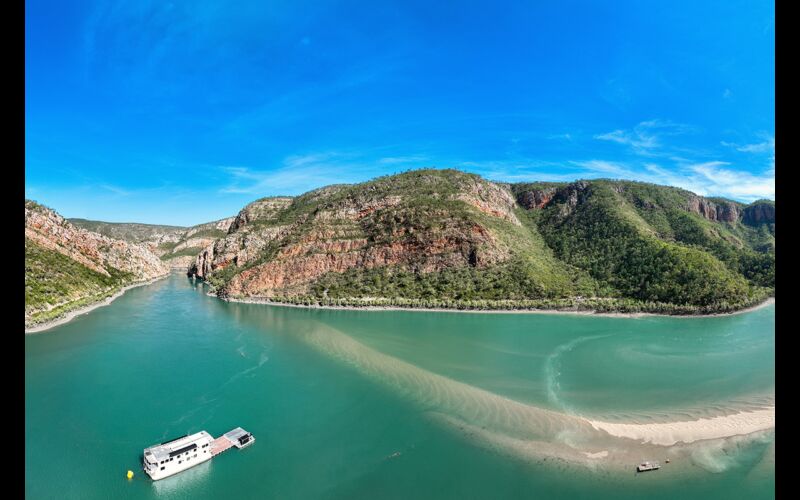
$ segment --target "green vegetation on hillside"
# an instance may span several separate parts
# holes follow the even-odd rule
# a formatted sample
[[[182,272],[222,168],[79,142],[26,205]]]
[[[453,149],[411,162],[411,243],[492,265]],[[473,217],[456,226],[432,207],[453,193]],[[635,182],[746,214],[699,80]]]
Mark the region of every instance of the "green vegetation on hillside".
[[[728,302],[706,306],[645,301],[627,298],[597,297],[574,297],[550,299],[470,299],[389,297],[321,297],[314,295],[281,295],[269,298],[269,302],[295,305],[364,308],[397,307],[402,308],[424,308],[485,311],[532,310],[584,311],[604,313],[621,313],[630,314],[641,313],[675,315],[699,315],[729,313],[757,305],[772,295],[769,289],[760,289],[750,297],[740,302]]]
[[[86,267],[78,262],[55,251],[47,249],[26,238],[25,245],[25,299],[26,313],[31,314],[34,321],[40,321],[54,317],[75,306],[73,302],[86,298],[83,302],[92,302],[103,296],[109,295],[132,280],[132,275],[112,268],[108,268],[110,276],[106,276]]]
[[[737,302],[747,299],[750,288],[744,278],[728,268],[713,255],[698,248],[659,239],[657,234],[666,232],[650,226],[638,211],[634,210],[607,183],[596,182],[586,186],[581,194],[586,199],[571,211],[562,203],[555,203],[545,209],[539,220],[539,227],[549,245],[561,259],[587,271],[603,285],[607,285],[612,295],[642,300],[683,304],[709,305],[727,300]]]
[[[189,229],[181,226],[160,225],[137,223],[120,223],[99,221],[76,218],[72,218],[68,221],[76,226],[111,238],[118,239],[134,243],[140,243],[145,242],[158,235],[169,234],[179,234]]]
[[[180,257],[186,256],[190,256],[194,257],[204,249],[200,247],[188,247],[176,252],[172,253],[166,253],[160,257],[162,261],[168,261]]]
[[[317,298],[328,297],[335,299],[375,297],[455,301],[486,300],[520,300],[564,297],[565,289],[546,288],[542,283],[540,273],[533,272],[529,263],[522,259],[515,259],[510,262],[490,268],[461,267],[428,273],[418,273],[395,267],[383,267],[368,269],[351,269],[343,273],[327,273],[313,284],[310,291],[312,296]],[[593,295],[592,283],[582,277],[563,285],[577,295]]]
[[[570,183],[525,183],[504,185],[518,202],[512,211],[521,226],[501,215],[507,209],[497,186],[474,175],[452,170],[417,170],[353,185],[329,186],[298,196],[252,220],[253,227],[291,227],[286,236],[270,240],[257,258],[213,272],[207,279],[221,292],[240,273],[279,258],[280,252],[292,245],[307,245],[305,252],[315,252],[308,236],[324,227],[329,242],[365,238],[368,247],[400,247],[406,250],[401,262],[386,266],[354,266],[342,272],[328,272],[304,285],[272,290],[278,301],[340,304],[391,303],[417,306],[446,303],[459,307],[496,308],[500,303],[516,309],[521,304],[558,304],[607,310],[689,313],[733,310],[750,305],[774,292],[774,219],[758,224],[774,215],[774,205],[755,213],[746,225],[741,218],[747,205],[719,198],[703,199],[683,189],[630,181],[593,180]],[[461,241],[462,256],[443,269],[430,265],[435,255],[429,250],[442,241]],[[331,214],[361,212],[359,218],[331,216]],[[465,197],[478,200],[485,210],[465,201]],[[475,234],[490,234],[489,241]]]

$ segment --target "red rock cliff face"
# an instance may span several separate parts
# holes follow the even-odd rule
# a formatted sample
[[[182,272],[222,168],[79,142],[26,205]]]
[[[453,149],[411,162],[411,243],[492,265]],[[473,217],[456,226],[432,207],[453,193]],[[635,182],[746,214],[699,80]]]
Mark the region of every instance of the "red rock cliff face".
[[[731,202],[717,203],[713,202],[701,197],[696,196],[690,198],[688,202],[687,210],[700,215],[705,218],[712,221],[731,222],[735,222],[739,220],[741,215],[741,211],[737,205]]]
[[[775,208],[774,204],[764,203],[754,203],[745,208],[743,219],[745,223],[752,224],[760,224],[764,223],[775,224]]]
[[[328,240],[323,238],[284,247],[273,260],[246,270],[235,277],[226,288],[225,294],[271,296],[277,291],[303,291],[303,285],[328,272],[343,272],[355,267],[368,269],[385,266],[399,266],[425,273],[449,268],[469,265],[484,266],[503,257],[501,253],[477,250],[482,244],[491,247],[494,242],[486,229],[476,225],[470,235],[444,235],[437,238],[405,238],[396,234],[399,240],[371,246],[366,238],[346,240]]]
[[[146,245],[133,244],[111,238],[76,227],[55,212],[44,207],[26,203],[25,212],[25,236],[45,248],[56,251],[99,273],[109,276],[108,267],[112,267],[122,271],[132,273],[135,280],[146,280],[169,273],[169,269]]]
[[[556,188],[554,187],[537,190],[529,190],[520,194],[518,198],[519,204],[526,209],[540,209],[547,205],[552,200],[556,193]]]
[[[281,226],[277,224],[277,217],[280,211],[288,207],[293,199],[288,197],[262,199],[247,205],[235,218],[228,228],[228,235],[224,238],[209,243],[195,259],[189,269],[189,273],[205,279],[215,271],[224,269],[230,264],[243,266],[253,259],[259,256],[267,244],[282,235],[286,234],[292,225]]]
[[[216,241],[215,237],[207,235],[207,230],[211,229],[228,232],[235,219],[233,216],[225,219],[192,227],[181,234],[176,245],[167,251],[157,247],[153,251],[169,264],[172,269],[186,270],[195,263],[196,255],[186,255],[178,257],[171,257],[170,254],[175,254],[186,251],[194,251],[199,254],[199,249],[203,249],[211,245]]]
[[[567,185],[558,187],[550,187],[538,189],[529,189],[517,194],[517,201],[524,209],[541,209],[547,206],[551,203],[561,203],[566,211],[573,211],[577,205],[585,200],[588,194],[589,187],[589,183],[585,181],[577,181]]]
[[[473,179],[470,183],[462,188],[464,192],[458,195],[457,199],[461,200],[471,205],[486,214],[504,219],[517,226],[521,225],[513,211],[516,205],[514,197],[507,188],[497,184],[487,182],[480,179]]]
[[[483,267],[506,259],[509,253],[488,228],[475,219],[454,217],[444,208],[434,208],[392,192],[373,192],[367,187],[344,197],[341,187],[333,186],[304,195],[302,199],[272,198],[249,204],[237,217],[226,237],[205,248],[188,272],[203,278],[211,278],[234,265],[233,275],[218,291],[221,296],[270,296],[305,292],[308,284],[328,272],[344,272],[349,269],[394,266],[425,273],[461,266]],[[514,212],[515,200],[508,189],[486,181],[466,179],[456,193],[442,195],[443,199],[463,203],[466,210],[516,225],[521,225]],[[315,210],[297,210],[301,204],[315,206]],[[435,192],[430,198],[440,197]]]

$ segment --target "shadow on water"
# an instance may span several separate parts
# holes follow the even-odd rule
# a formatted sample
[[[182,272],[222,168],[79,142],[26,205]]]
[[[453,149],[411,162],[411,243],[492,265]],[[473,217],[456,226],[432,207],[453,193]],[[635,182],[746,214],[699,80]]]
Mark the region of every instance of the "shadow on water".
[[[156,481],[152,481],[152,488],[158,497],[171,498],[178,497],[191,498],[192,493],[196,493],[203,490],[211,475],[212,467],[212,459],[172,476]],[[146,473],[142,472],[146,477]]]

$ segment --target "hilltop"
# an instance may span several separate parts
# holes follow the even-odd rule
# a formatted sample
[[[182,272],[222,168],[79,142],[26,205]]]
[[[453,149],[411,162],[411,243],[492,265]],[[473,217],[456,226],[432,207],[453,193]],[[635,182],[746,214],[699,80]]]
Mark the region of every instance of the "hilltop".
[[[263,298],[283,302],[332,305],[389,305],[485,309],[534,307],[677,313],[682,314],[734,311],[762,300],[774,291],[775,203],[764,199],[748,205],[720,198],[705,198],[678,188],[630,181],[584,180],[571,183],[499,183],[456,170],[417,170],[357,184],[327,186],[296,197],[271,197],[257,200],[243,208],[224,235],[199,252],[188,272],[208,281],[220,297],[235,299]]]

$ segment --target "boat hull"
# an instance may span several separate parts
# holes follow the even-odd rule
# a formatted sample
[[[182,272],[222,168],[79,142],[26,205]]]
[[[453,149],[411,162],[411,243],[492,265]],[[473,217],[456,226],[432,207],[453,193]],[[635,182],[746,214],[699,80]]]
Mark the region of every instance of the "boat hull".
[[[165,470],[160,470],[150,471],[143,467],[144,470],[154,481],[166,478],[181,472],[203,463],[211,459],[212,457],[210,453],[204,453],[196,458],[191,459],[170,467],[165,467]]]

